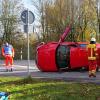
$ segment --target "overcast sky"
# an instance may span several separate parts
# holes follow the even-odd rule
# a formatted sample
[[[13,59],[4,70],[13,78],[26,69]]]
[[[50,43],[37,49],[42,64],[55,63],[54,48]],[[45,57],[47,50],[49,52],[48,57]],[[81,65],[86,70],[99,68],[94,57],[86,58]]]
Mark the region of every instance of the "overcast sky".
[[[22,0],[23,4],[24,2],[25,7],[33,6],[32,5],[32,0]]]

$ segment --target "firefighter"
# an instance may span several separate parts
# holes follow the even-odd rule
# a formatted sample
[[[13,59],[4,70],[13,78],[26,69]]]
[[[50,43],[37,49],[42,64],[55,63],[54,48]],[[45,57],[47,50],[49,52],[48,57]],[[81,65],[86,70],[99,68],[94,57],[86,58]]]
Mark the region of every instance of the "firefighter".
[[[12,71],[13,60],[14,56],[14,49],[12,45],[8,44],[8,42],[7,42],[3,45],[2,50],[2,54],[5,59],[6,72],[7,71]]]
[[[88,51],[88,57],[89,71],[89,77],[94,76],[92,77],[96,77],[96,73],[97,63],[96,59],[97,55],[97,51],[96,44],[96,39],[95,38],[91,38],[90,43],[90,45],[89,43],[87,47]]]

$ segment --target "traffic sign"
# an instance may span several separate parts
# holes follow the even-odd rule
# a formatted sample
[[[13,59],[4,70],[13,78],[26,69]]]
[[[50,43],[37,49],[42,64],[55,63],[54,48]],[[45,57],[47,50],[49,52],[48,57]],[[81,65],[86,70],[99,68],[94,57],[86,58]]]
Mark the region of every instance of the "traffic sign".
[[[25,10],[21,13],[21,19],[24,24],[25,24],[24,27],[24,32],[28,33],[27,34],[27,46],[28,50],[27,54],[28,60],[28,67],[27,72],[28,70],[28,75],[30,75],[29,69],[30,63],[30,54],[29,41],[29,35],[28,30],[29,24],[32,24],[34,22],[35,18],[34,14],[30,11],[27,10],[29,9]]]
[[[34,22],[35,18],[34,14],[32,13],[34,12],[29,11],[29,24],[32,24]]]
[[[33,12],[26,10],[24,10],[21,14],[21,21],[22,19],[23,23],[28,24],[32,24],[34,22],[35,18],[34,14],[33,13]]]
[[[27,24],[28,22],[28,12],[29,11],[25,10],[21,13],[21,19],[23,22],[23,23]]]

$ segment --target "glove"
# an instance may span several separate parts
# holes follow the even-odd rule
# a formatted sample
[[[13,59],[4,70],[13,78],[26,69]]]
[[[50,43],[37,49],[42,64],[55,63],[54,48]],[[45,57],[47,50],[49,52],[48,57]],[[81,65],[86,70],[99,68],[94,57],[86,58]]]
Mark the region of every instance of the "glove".
[[[3,57],[6,57],[5,53],[4,55],[3,53]]]
[[[14,58],[14,55],[11,56]]]

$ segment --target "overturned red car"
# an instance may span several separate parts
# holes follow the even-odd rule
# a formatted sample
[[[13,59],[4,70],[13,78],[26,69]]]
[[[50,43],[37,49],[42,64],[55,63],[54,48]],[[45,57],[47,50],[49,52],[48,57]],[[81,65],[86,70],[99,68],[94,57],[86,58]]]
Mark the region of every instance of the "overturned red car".
[[[84,68],[88,69],[88,56],[87,52],[86,47],[88,43],[84,42],[64,42],[65,37],[67,36],[71,29],[71,28],[72,27],[68,26],[63,34],[60,39],[59,42],[52,42],[46,43],[42,43],[39,45],[38,46],[36,50],[37,54],[36,52],[36,64],[40,71],[51,72],[55,72],[60,70],[61,69],[65,70],[72,69]],[[97,62],[98,68],[100,65],[100,44],[96,44],[98,52],[98,57]]]

